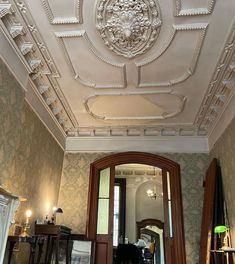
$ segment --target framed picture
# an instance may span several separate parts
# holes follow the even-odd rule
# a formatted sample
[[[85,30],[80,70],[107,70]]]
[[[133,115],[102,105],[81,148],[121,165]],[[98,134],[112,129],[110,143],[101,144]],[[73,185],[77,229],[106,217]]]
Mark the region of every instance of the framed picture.
[[[23,228],[24,227],[18,224],[14,224],[13,229],[13,236],[20,236],[21,232],[22,233]]]

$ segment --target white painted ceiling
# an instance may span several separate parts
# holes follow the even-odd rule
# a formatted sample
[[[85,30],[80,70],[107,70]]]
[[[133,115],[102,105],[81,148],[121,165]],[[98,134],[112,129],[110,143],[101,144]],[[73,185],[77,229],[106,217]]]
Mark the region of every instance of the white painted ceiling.
[[[95,0],[7,0],[0,0],[1,29],[20,58],[29,74],[29,83],[66,137],[100,137],[135,136],[149,137],[168,136],[209,136],[234,95],[234,82],[235,60],[234,50],[235,26],[235,0]],[[102,31],[102,26],[111,22],[110,30]],[[145,17],[147,25],[144,29],[139,27]],[[31,104],[37,112],[40,106],[32,101]],[[117,7],[113,12],[109,12],[110,7]],[[136,5],[140,6],[140,11],[136,12]]]

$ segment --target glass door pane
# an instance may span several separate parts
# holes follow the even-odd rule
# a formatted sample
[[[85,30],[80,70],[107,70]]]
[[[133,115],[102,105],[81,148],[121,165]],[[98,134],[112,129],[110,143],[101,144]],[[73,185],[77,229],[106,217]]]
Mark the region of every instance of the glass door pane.
[[[110,187],[110,168],[103,169],[105,170],[100,171],[99,189],[98,204],[98,208],[97,227],[97,234],[108,234],[109,222],[109,207],[110,199],[109,195]]]

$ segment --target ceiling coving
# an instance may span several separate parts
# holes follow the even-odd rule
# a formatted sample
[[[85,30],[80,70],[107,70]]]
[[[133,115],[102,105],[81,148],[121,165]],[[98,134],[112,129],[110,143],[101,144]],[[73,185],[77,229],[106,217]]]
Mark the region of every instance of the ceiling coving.
[[[151,47],[157,38],[159,33],[161,24],[159,7],[155,1],[151,0],[101,0],[98,5],[96,18],[98,22],[96,26],[105,44],[113,51],[118,54],[128,58],[131,58],[143,53]]]

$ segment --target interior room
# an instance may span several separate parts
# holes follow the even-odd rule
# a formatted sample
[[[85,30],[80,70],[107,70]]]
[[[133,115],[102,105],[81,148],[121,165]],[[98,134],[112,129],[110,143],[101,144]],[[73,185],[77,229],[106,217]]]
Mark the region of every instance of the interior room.
[[[215,230],[214,214],[221,216],[225,225],[231,253],[235,253],[235,196],[233,179],[235,175],[235,2],[231,0],[74,0],[0,0],[0,224],[0,263],[18,264],[33,263],[91,263],[100,264],[123,263],[122,256],[133,251],[134,256],[140,254],[138,260],[127,259],[133,263],[166,264],[209,264],[208,259],[217,254],[221,246],[208,249],[213,243],[207,239],[204,245],[203,238]],[[212,175],[217,175],[216,166],[220,166],[222,179],[218,188]],[[216,211],[218,207],[218,192],[223,194],[222,213]],[[227,256],[222,247],[225,263],[233,263]],[[213,200],[213,206],[209,209],[207,199]],[[215,196],[208,198],[208,192]]]

